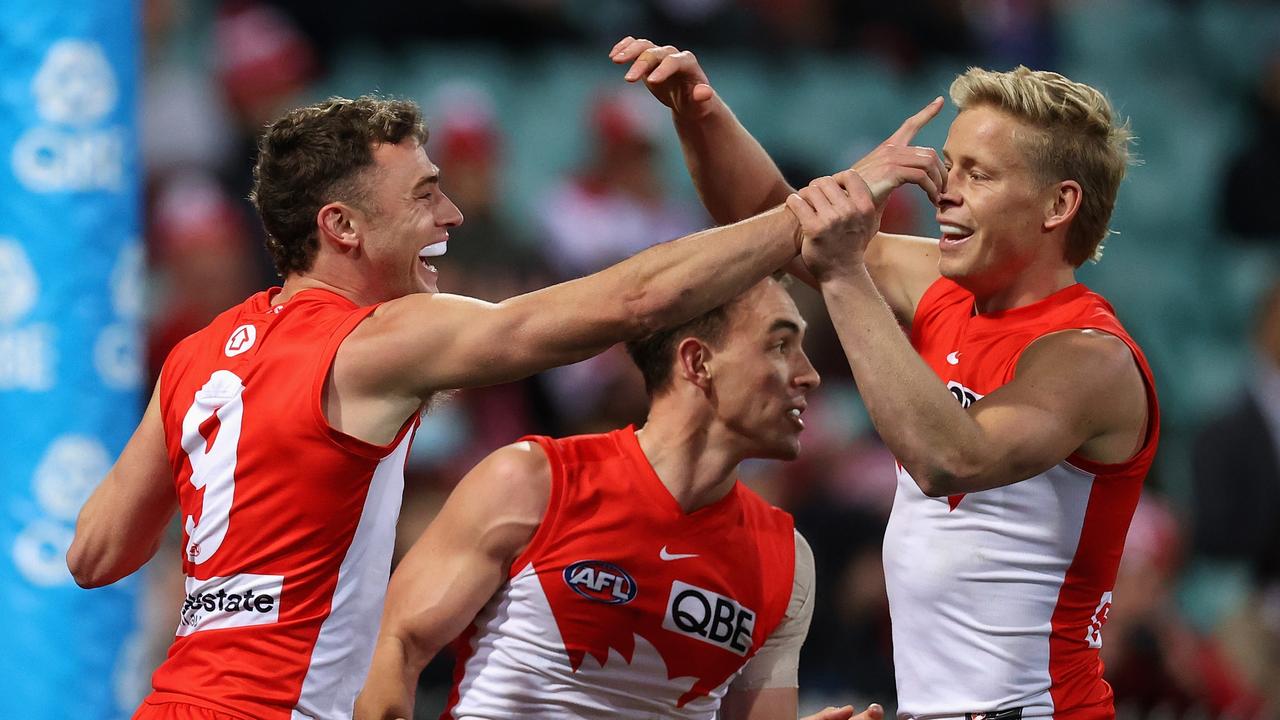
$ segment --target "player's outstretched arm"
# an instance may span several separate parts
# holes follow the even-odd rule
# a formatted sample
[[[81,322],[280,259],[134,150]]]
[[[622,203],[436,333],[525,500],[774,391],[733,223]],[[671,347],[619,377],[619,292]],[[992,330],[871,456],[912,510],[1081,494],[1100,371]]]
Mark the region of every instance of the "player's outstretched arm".
[[[798,224],[786,208],[778,208],[737,224],[716,228],[658,245],[597,273],[493,304],[458,296],[416,294],[385,303],[354,330],[340,348],[334,366],[334,382],[344,397],[369,398],[403,397],[418,402],[436,391],[493,384],[518,379],[545,369],[585,359],[620,341],[640,337],[691,318],[727,301],[793,259],[798,247]]]
[[[629,82],[642,82],[659,101],[670,108],[688,170],[703,204],[718,223],[733,222],[779,204],[794,191],[763,147],[745,128],[719,94],[715,92],[693,52],[627,36],[610,50],[610,58],[617,64],[629,66],[624,78]],[[879,233],[870,241],[866,256],[869,271],[903,324],[910,324],[917,301],[938,276],[937,239]],[[902,126],[852,168],[865,177],[886,177],[883,171],[886,165],[911,166],[929,178],[929,184],[920,184],[935,205],[945,185],[946,169],[934,149],[910,145],[916,133],[941,111],[942,99],[936,99],[905,121]],[[817,286],[802,263],[793,263],[788,269],[807,284]],[[872,188],[873,193],[888,194],[897,184]]]
[[[86,589],[112,583],[137,570],[154,555],[177,503],[173,480],[166,453],[158,395],[158,382],[143,418],[115,464],[91,495],[79,514],[73,541],[67,553],[67,565],[77,584]]]
[[[459,635],[507,579],[512,561],[529,545],[544,515],[550,494],[551,470],[544,451],[533,443],[522,442],[496,450],[468,473],[450,495],[443,508],[402,560],[390,581],[380,629],[368,678],[355,706],[355,720],[389,720],[413,717],[414,690],[423,667],[449,642]]]
[[[627,36],[610,50],[610,58],[616,64],[629,66],[625,76],[627,82],[643,82],[653,95],[670,109],[690,175],[705,207],[718,223],[734,222],[780,204],[793,190],[766,151],[738,120],[729,107],[713,89],[693,52]]]

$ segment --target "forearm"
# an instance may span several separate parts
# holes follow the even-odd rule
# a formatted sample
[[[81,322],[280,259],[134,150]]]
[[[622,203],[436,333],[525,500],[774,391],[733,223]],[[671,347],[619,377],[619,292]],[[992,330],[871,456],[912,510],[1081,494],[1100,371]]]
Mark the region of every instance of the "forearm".
[[[110,584],[136,571],[155,554],[166,526],[172,516],[176,501],[168,498],[151,499],[150,507],[142,506],[146,499],[138,498],[136,502],[112,494],[109,490],[113,485],[109,476],[86,503],[78,518],[73,541],[67,553],[67,565],[75,580],[81,587],[92,588]]]
[[[981,463],[981,430],[913,349],[864,267],[843,277],[826,279],[821,285],[823,296],[856,380],[859,392],[883,441],[926,493],[934,496],[951,494],[956,478],[970,475]]]
[[[706,115],[698,118],[685,118],[673,113],[673,122],[680,140],[687,168],[703,204],[714,219],[721,224],[740,220],[780,204],[792,190],[776,165],[756,139],[749,133],[720,98],[716,97],[708,102],[715,104]]]
[[[544,336],[542,322],[555,322],[554,331],[573,349],[596,351],[621,340],[639,337],[685,321],[733,298],[795,257],[799,241],[799,226],[788,209],[779,207],[744,221],[704,231],[649,248],[623,262],[592,275],[519,298],[520,303],[533,301],[539,310],[525,327]],[[548,307],[563,309],[563,316],[577,319],[569,325],[544,311]]]
[[[413,717],[416,684],[425,662],[409,658],[404,642],[394,635],[385,632],[379,636],[365,686],[356,702],[354,720],[391,720]]]

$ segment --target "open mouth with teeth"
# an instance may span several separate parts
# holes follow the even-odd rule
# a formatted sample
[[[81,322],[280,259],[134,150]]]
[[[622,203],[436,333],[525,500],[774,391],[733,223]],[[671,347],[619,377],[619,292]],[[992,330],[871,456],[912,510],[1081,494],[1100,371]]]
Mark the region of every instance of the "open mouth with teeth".
[[[433,273],[438,272],[436,268],[428,259],[431,258],[445,255],[447,251],[447,241],[443,241],[424,247],[419,251],[418,256],[421,263],[426,269]]]
[[[974,231],[966,227],[950,224],[940,224],[941,242],[944,246],[952,246],[961,244],[968,239],[972,235]]]

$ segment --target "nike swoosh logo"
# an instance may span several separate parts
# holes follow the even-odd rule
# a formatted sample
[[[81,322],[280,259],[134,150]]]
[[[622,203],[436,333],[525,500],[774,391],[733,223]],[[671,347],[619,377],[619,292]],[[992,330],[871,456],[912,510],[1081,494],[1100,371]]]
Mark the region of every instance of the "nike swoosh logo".
[[[959,361],[959,357],[960,353],[958,350],[947,355],[946,358],[947,363],[951,365],[957,365]]]
[[[668,561],[698,557],[698,554],[669,553],[665,544],[660,550],[659,556],[663,561]]]

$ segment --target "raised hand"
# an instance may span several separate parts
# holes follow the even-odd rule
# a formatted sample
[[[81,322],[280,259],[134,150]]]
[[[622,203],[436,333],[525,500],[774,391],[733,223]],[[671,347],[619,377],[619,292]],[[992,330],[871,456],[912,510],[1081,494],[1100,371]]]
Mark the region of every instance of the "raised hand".
[[[716,95],[692,51],[680,51],[673,46],[658,46],[647,39],[636,39],[628,36],[617,43],[610,51],[610,57],[615,64],[632,64],[623,78],[632,83],[643,80],[644,84],[657,99],[677,113],[690,117],[699,117],[710,111],[709,101]]]
[[[871,192],[862,178],[854,170],[845,170],[835,175],[817,178],[806,187],[788,197],[785,204],[798,220],[802,231],[802,259],[816,280],[820,282],[843,266],[861,265],[865,248],[879,227],[879,212]]]
[[[912,183],[921,187],[928,195],[932,203],[936,206],[941,192],[945,191],[946,173],[945,167],[937,152],[932,148],[912,146],[911,142],[919,131],[940,112],[944,100],[939,96],[918,112],[905,120],[898,129],[870,153],[853,165],[852,169],[860,175],[867,184],[877,208],[882,209],[892,191],[904,183]]]

